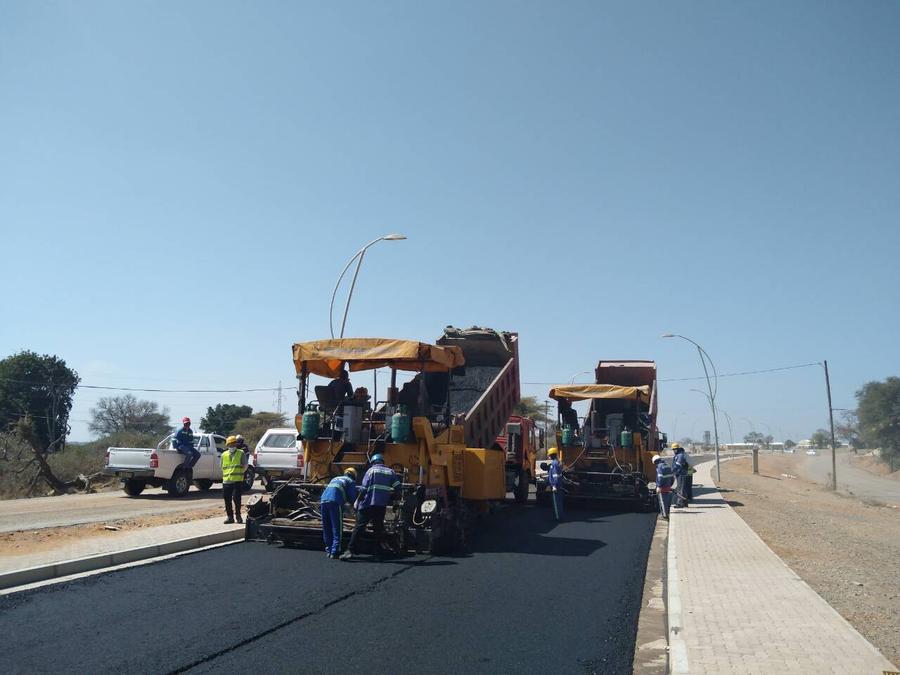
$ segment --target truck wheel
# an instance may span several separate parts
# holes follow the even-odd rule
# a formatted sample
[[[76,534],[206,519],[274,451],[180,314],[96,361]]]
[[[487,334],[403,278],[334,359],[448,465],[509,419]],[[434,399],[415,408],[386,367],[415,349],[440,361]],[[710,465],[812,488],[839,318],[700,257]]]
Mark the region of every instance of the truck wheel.
[[[165,487],[170,495],[180,497],[187,495],[190,487],[191,481],[189,473],[182,469],[178,469]]]
[[[244,474],[243,485],[243,491],[246,492],[250,491],[252,489],[255,478],[255,472],[253,468],[248,468]]]
[[[213,482],[212,480],[205,479],[202,479],[194,481],[194,485],[201,491],[207,491],[211,489]]]
[[[529,474],[525,469],[521,469],[518,475],[518,479],[514,493],[516,503],[523,504],[527,502],[529,487]]]
[[[129,479],[123,482],[123,491],[129,496],[137,496],[142,493],[146,486],[146,482],[141,480]]]

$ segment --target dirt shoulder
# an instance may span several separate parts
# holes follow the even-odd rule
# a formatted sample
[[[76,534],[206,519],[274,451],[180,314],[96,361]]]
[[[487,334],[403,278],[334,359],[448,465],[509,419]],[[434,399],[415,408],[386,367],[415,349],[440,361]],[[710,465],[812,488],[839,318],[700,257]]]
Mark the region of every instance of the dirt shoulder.
[[[850,457],[850,462],[853,467],[867,471],[875,475],[889,478],[900,481],[900,469],[891,472],[890,466],[873,455],[868,454]]]
[[[121,519],[98,523],[0,533],[0,557],[10,557],[41,553],[58,549],[70,543],[91,538],[100,538],[110,543],[110,550],[114,550],[115,540],[124,534],[145,528],[174,524],[213,517],[222,515],[224,509],[217,507],[171,514]]]
[[[854,498],[832,493],[816,483],[793,477],[792,464],[789,458],[767,456],[760,459],[760,476],[751,474],[749,458],[722,463],[722,493],[735,510],[766,543],[783,560],[892,662],[900,662],[900,509],[868,504]]]

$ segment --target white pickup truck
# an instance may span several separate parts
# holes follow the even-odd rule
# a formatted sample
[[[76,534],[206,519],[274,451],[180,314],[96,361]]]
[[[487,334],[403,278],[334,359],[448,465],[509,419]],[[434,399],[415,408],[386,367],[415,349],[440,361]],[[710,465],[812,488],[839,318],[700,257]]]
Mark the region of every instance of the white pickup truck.
[[[214,482],[220,482],[222,477],[220,453],[225,449],[225,437],[209,433],[196,433],[194,437],[194,447],[201,453],[191,475],[180,467],[186,457],[170,446],[175,434],[170,434],[154,448],[133,448],[111,447],[107,449],[104,475],[114,475],[123,481],[123,490],[130,496],[137,496],[148,486],[163,487],[173,496],[183,496],[187,494],[192,480],[196,487],[202,491],[209,490]],[[244,490],[250,490],[255,477],[255,471],[252,465],[247,468],[244,480]]]
[[[293,428],[271,428],[266,431],[257,444],[253,457],[254,466],[267,488],[271,490],[273,480],[277,480],[304,477],[304,453],[301,442],[297,440],[297,431]]]

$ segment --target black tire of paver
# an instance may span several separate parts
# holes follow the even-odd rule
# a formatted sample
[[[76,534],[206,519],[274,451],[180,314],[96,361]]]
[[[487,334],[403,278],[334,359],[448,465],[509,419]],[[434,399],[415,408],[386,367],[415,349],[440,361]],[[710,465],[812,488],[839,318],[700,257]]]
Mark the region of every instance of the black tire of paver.
[[[514,493],[515,501],[520,504],[524,504],[527,503],[529,482],[529,474],[526,469],[521,469],[519,473],[518,480]]]
[[[168,493],[172,496],[182,497],[188,494],[191,483],[191,479],[187,472],[182,469],[177,470],[168,483],[166,487]]]
[[[194,481],[194,485],[201,491],[206,491],[210,490],[213,484],[213,480],[204,479]]]
[[[146,486],[146,482],[141,480],[133,479],[129,479],[123,482],[123,491],[129,496],[137,496],[142,493]]]
[[[256,477],[254,469],[251,467],[246,470],[244,475],[243,486],[244,493],[251,490]]]

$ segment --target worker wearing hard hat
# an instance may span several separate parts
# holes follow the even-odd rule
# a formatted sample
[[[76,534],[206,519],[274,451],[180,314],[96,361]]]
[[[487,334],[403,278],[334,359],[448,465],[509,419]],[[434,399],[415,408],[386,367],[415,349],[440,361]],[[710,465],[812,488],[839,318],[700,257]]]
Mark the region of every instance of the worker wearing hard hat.
[[[689,468],[689,464],[684,449],[677,443],[673,443],[671,447],[674,453],[674,457],[672,463],[672,468],[676,481],[676,502],[674,506],[677,508],[686,507],[688,503],[686,484]]]
[[[347,550],[340,556],[340,560],[348,560],[352,559],[357,550],[357,542],[359,537],[364,531],[367,524],[371,523],[377,542],[376,552],[379,556],[384,543],[384,520],[387,507],[390,503],[393,495],[401,487],[401,482],[398,476],[391,468],[384,465],[384,457],[379,453],[375,453],[370,460],[371,464],[362,481],[356,501],[357,519]]]
[[[185,416],[182,421],[183,425],[175,434],[172,440],[172,447],[180,454],[185,456],[182,466],[186,469],[192,469],[200,457],[200,453],[194,446],[194,436],[191,427],[191,419]]]
[[[653,456],[652,460],[656,468],[656,486],[659,505],[659,511],[664,519],[668,519],[671,504],[672,490],[672,486],[674,482],[673,470],[659,454]]]
[[[325,551],[329,559],[336,559],[340,552],[342,540],[343,514],[343,508],[345,504],[351,504],[356,500],[357,494],[356,480],[357,476],[356,468],[346,468],[343,475],[332,478],[322,494],[320,503]]]
[[[224,524],[230,524],[235,522],[235,516],[238,523],[243,523],[241,512],[241,494],[244,477],[248,464],[248,454],[238,446],[238,436],[229,436],[226,440],[226,449],[221,454],[223,493],[227,517]]]
[[[548,456],[551,460],[548,472],[548,482],[550,487],[555,519],[559,522],[563,517],[563,493],[562,489],[563,481],[563,467],[559,459],[558,449],[552,446],[548,451]]]

